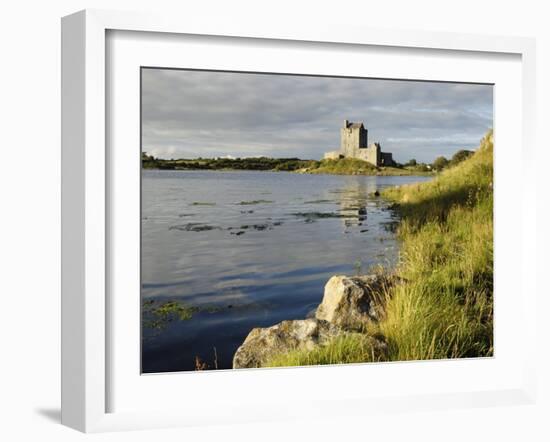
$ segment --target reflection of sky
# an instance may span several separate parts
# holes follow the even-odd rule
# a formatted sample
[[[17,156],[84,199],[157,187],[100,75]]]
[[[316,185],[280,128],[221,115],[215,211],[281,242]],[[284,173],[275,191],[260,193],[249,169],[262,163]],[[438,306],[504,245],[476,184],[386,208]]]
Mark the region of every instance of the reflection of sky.
[[[439,155],[450,156],[459,149],[477,147],[479,140],[492,125],[493,115],[493,97],[492,86],[482,85],[298,76],[150,69],[144,69],[142,77],[143,119],[143,151],[165,158],[231,156],[239,157],[254,156],[320,158],[324,152],[339,148],[339,131],[344,119],[364,122],[369,131],[369,142],[379,141],[385,151],[393,152],[397,161],[404,162],[413,157],[420,161],[430,162]]]
[[[383,226],[393,218],[380,199],[369,197],[370,193],[389,185],[395,185],[425,179],[417,177],[386,177],[307,175],[289,173],[248,172],[144,171],[142,186],[142,297],[150,299],[177,299],[195,307],[216,307],[215,312],[196,313],[190,321],[174,321],[157,337],[144,341],[144,358],[146,371],[192,369],[194,354],[207,356],[214,345],[225,364],[229,364],[233,353],[253,327],[270,326],[282,320],[303,318],[321,301],[325,284],[333,274],[355,274],[358,261],[365,272],[372,266],[379,264],[391,265],[397,257],[397,246],[394,238]],[[185,231],[188,224],[210,226],[213,230]],[[318,213],[352,216],[346,219],[337,217],[315,218]],[[261,231],[250,227],[254,225],[269,226]],[[258,203],[242,205],[242,201]],[[366,218],[359,214],[366,210]]]

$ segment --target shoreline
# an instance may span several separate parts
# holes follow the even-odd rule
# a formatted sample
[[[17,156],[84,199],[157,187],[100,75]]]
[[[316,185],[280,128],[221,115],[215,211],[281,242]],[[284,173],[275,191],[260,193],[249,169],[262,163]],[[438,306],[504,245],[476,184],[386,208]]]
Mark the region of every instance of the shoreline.
[[[184,159],[159,159],[142,153],[141,160],[142,169],[167,170],[232,170],[239,171],[243,170],[279,172],[281,171],[306,174],[364,175],[397,176],[410,176],[417,175],[422,176],[436,175],[430,165],[422,163],[411,165],[401,165],[397,163],[393,166],[376,166],[366,161],[354,158],[327,159],[317,160],[310,159],[288,158],[251,157],[243,158],[206,158]]]
[[[216,169],[186,168],[164,168],[142,167],[142,171],[150,170],[155,171],[183,172],[187,171],[200,172],[258,172],[262,173],[266,172],[277,173],[286,173],[304,175],[324,175],[347,176],[407,176],[436,177],[437,173],[432,172],[410,171],[394,168],[389,171],[386,169],[379,170],[374,173],[361,173],[351,172],[347,173],[325,172],[317,172],[298,170],[289,171],[285,170],[273,170],[251,169],[224,168]]]

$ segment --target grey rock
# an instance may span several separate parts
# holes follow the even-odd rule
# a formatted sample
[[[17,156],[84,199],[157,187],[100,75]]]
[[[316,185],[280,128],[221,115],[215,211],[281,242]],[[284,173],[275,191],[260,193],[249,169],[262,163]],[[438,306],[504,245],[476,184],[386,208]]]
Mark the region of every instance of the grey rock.
[[[340,328],[347,330],[361,330],[370,323],[379,321],[383,312],[384,296],[384,288],[390,284],[388,276],[376,275],[350,277],[338,275],[331,278],[325,286],[323,299],[316,312],[315,318],[326,321]]]
[[[311,318],[312,319],[284,321],[271,327],[265,328],[254,328],[249,334],[243,343],[237,350],[233,359],[233,368],[257,368],[262,366],[271,357],[275,355],[297,349],[302,350],[312,350],[318,345],[326,342],[339,333],[339,329],[328,322]]]

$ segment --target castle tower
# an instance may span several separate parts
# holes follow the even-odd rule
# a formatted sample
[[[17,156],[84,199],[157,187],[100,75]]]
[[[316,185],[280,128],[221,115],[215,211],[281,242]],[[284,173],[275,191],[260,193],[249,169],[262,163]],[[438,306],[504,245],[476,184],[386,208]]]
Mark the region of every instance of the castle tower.
[[[343,155],[347,157],[359,157],[360,155],[359,149],[368,148],[368,131],[364,126],[362,122],[356,123],[351,122],[346,119],[343,126],[340,131],[341,133],[341,144],[340,148]]]

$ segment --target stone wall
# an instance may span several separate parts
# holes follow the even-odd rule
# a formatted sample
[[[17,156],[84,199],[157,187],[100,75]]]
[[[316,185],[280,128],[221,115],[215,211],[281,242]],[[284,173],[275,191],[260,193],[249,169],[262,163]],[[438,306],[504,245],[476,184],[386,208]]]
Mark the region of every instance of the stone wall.
[[[380,165],[380,161],[381,155],[380,146],[377,144],[373,144],[367,149],[366,150],[366,156],[365,160],[372,164],[376,166]]]

